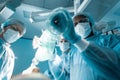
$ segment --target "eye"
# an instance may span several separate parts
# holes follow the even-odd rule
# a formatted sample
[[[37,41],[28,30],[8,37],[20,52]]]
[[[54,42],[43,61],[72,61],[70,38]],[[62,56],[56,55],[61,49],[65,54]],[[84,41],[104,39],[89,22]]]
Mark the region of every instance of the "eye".
[[[13,25],[10,25],[10,28],[14,30],[19,32],[21,35],[21,31],[17,26]]]
[[[60,41],[60,43],[63,43],[63,41]]]
[[[74,25],[75,26],[80,22],[75,22]]]
[[[12,27],[10,28],[16,31],[19,31],[17,27],[14,25],[10,25]]]
[[[79,23],[84,22],[82,23],[86,22],[89,22],[89,19],[88,18],[84,18],[84,19],[79,20]]]

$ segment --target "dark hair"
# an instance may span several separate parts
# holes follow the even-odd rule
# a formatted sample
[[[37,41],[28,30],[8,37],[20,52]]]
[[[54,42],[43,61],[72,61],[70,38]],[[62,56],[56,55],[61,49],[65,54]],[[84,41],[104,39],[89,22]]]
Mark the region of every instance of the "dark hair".
[[[73,21],[77,18],[87,18],[92,30],[90,34],[85,38],[87,38],[94,35],[94,22],[93,18],[88,15],[89,14],[83,13],[79,13],[74,16],[73,17]],[[86,22],[87,22],[87,21],[86,20]]]
[[[9,26],[10,25],[20,24],[23,30],[22,33],[23,35],[26,31],[26,29],[23,22],[20,21],[15,19],[9,19],[7,20],[1,24],[1,29],[3,29]]]
[[[93,20],[91,17],[86,14],[76,14],[73,18],[74,21],[77,17],[82,18],[88,18],[90,26],[92,27],[94,25]]]

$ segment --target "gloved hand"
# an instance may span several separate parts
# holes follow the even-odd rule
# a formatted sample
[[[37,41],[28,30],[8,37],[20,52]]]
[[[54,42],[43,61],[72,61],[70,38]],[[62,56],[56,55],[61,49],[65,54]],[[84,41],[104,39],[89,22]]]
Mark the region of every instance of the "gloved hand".
[[[47,21],[48,30],[52,33],[56,35],[57,33],[57,35],[61,35],[67,40],[71,43],[73,44],[77,42],[77,41],[81,39],[81,37],[76,34],[74,28],[74,27],[71,16],[70,17],[69,11],[68,13],[65,9],[61,8],[60,8],[53,10],[53,11],[50,15]]]
[[[36,36],[34,36],[32,43],[33,49],[35,49],[39,47],[40,45],[40,38]]]
[[[22,75],[29,74],[31,74],[35,68],[38,68],[34,65],[31,65],[31,66],[27,68],[27,69],[22,72]]]

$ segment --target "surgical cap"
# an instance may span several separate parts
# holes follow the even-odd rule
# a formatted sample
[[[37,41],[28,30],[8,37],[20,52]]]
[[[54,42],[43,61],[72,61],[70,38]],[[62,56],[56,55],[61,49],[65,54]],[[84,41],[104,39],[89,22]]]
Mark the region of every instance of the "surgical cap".
[[[76,14],[72,17],[73,21],[75,17],[80,16],[84,16],[90,20],[88,21],[92,24],[89,26],[93,27],[95,23],[94,22],[93,18],[87,13],[78,13]]]
[[[23,32],[22,30],[22,35],[25,34],[26,30],[25,26],[23,25],[25,24],[20,21],[13,19],[9,19],[7,20],[1,24],[1,29],[3,29],[9,26],[10,25],[20,24],[22,28]]]
[[[96,34],[96,31],[94,27],[95,27],[95,22],[92,17],[91,15],[90,17],[90,14],[83,12],[85,13],[78,13],[76,14],[72,17],[73,21],[75,17],[80,16],[84,16],[89,19],[89,22],[91,27],[94,34]]]

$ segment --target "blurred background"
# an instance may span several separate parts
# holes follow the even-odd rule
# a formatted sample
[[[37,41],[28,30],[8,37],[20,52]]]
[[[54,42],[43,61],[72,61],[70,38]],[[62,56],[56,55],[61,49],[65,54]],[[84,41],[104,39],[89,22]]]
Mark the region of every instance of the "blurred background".
[[[45,25],[44,21],[47,17],[45,16],[50,14],[49,13],[54,9],[59,7],[63,7],[67,9],[71,14],[72,17],[76,12],[86,12],[90,14],[92,16],[96,23],[101,21],[110,22],[112,23],[109,23],[115,27],[119,27],[120,23],[120,0],[0,0],[0,23],[4,22],[6,19],[11,18],[15,18],[21,21],[25,24],[27,30],[25,35],[11,46],[12,47],[16,57],[15,65],[15,69],[14,70],[13,75],[19,74],[25,69],[30,66],[33,57],[34,57],[36,50],[37,49],[33,49],[32,42],[33,38],[35,35],[39,37],[41,36],[42,32],[43,29],[44,31]],[[48,67],[48,64],[46,60],[45,62],[40,62],[38,66],[43,73]]]

